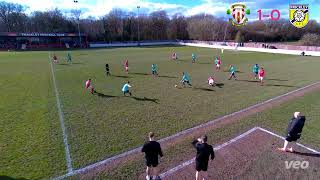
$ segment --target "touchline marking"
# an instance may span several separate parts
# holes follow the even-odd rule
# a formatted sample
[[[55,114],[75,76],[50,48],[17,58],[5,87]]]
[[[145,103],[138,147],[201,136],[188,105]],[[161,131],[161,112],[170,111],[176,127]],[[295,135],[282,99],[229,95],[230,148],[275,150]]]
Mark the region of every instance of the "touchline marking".
[[[54,69],[52,63],[50,53],[49,55],[49,60],[51,68],[52,76],[55,92],[57,104],[57,107],[59,115],[60,123],[63,135],[63,139],[65,151],[65,153],[67,164],[67,172],[69,173],[73,172],[72,164],[69,147],[68,140],[68,138],[66,130],[64,123],[64,115],[62,111],[59,95],[58,89],[57,88],[55,76]]]
[[[310,151],[316,154],[320,154],[320,152],[314,149],[308,147],[299,143],[297,143],[295,144]],[[285,138],[272,132],[262,128],[258,127],[259,130],[263,131],[279,138],[283,139],[284,141]]]
[[[213,150],[217,151],[228,145],[233,143],[248,135],[258,129],[259,128],[255,127],[240,135],[222,144],[213,148],[215,149]],[[195,158],[193,158],[169,170],[164,173],[160,174],[160,177],[163,178],[174,173],[174,172],[178,171],[191,164],[195,162]]]
[[[215,147],[214,148],[215,151],[217,151],[225,147],[226,146],[231,144],[247,136],[253,132],[257,130],[260,130],[264,132],[274,136],[281,139],[285,139],[285,138],[279,135],[267,130],[260,127],[254,127],[248,131],[232,139],[227,142],[222,144]],[[161,174],[160,175],[161,179],[173,174],[174,173],[178,171],[195,162],[195,158],[193,158],[189,160]],[[308,150],[317,154],[320,154],[320,152],[311,148],[305,146],[299,143],[296,143],[297,145],[302,147]]]
[[[288,96],[299,91],[301,91],[310,87],[320,84],[320,81],[308,85],[300,88],[287,93],[281,95],[259,103],[248,107],[239,111],[226,115],[216,119],[203,124],[201,124],[192,128],[187,129],[182,131],[175,134],[159,140],[158,142],[164,142],[186,134],[192,131],[194,131],[201,128],[218,122],[228,117],[237,115],[268,103],[275,100],[279,99],[283,97]],[[73,171],[61,176],[54,178],[55,179],[62,179],[81,173],[83,173],[90,170],[95,168],[101,165],[105,165],[119,158],[125,157],[130,155],[136,153],[140,152],[142,147],[141,146],[136,148],[135,148],[117,155],[107,158],[103,160],[84,167]]]

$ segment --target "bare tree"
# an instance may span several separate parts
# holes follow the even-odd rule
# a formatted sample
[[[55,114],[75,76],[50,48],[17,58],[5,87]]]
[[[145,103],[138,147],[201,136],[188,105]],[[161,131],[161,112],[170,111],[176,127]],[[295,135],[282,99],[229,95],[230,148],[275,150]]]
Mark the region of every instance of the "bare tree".
[[[167,13],[164,11],[155,11],[150,14],[150,18],[151,22],[149,23],[151,23],[149,28],[153,29],[151,33],[153,41],[154,40],[161,40],[168,39],[167,34],[167,29],[169,25],[170,20],[169,19]]]
[[[218,37],[221,37],[221,34],[223,34],[222,28],[220,27],[221,25],[213,16],[204,14],[199,14],[201,15],[196,15],[191,17],[187,19],[188,24],[187,31],[188,29],[189,36],[191,39],[200,40],[206,40],[204,41],[213,40],[218,40]]]
[[[304,35],[303,36],[300,41],[300,42],[302,45],[315,46],[320,46],[320,35],[318,34],[310,33],[308,33]]]
[[[76,24],[75,24],[69,20],[62,14],[60,10],[56,9],[52,10],[50,10],[45,12],[41,12],[39,11],[33,12],[30,18],[29,28],[29,31],[34,32],[76,32]]]
[[[104,17],[104,21],[105,25],[104,24],[105,30],[105,32],[109,41],[119,41],[123,40],[123,17],[125,16],[125,12],[120,9],[113,9],[109,14]]]
[[[276,21],[257,21],[248,23],[245,27],[234,27],[229,22],[207,14],[200,14],[189,17],[186,17],[181,14],[176,14],[169,17],[165,11],[158,11],[147,14],[141,14],[138,18],[136,13],[128,12],[118,9],[114,9],[110,12],[101,18],[97,18],[89,17],[84,19],[80,19],[81,11],[72,9],[68,15],[62,13],[59,9],[55,9],[46,11],[37,11],[33,12],[29,15],[25,14],[26,7],[17,4],[0,1],[0,31],[11,32],[70,32],[74,33],[78,32],[77,27],[78,21],[80,24],[80,30],[88,35],[89,41],[134,41],[138,40],[138,19],[140,26],[140,40],[186,39],[223,41],[224,40],[258,41],[265,42],[294,41],[300,40],[304,35],[310,33],[303,40],[309,39],[317,34],[320,35],[320,24],[316,21],[310,20],[305,28],[297,29],[287,20],[283,19]]]
[[[81,24],[83,27],[81,28],[85,34],[87,34],[89,42],[90,41],[96,41],[100,39],[103,39],[104,32],[103,21],[101,20],[97,20],[92,17],[88,17],[87,19],[82,20]]]
[[[24,7],[21,5],[13,3],[9,3],[2,1],[0,3],[0,19],[4,25],[6,29],[7,32],[11,32],[12,31],[14,27],[13,26],[18,24],[20,24],[16,22],[22,19],[20,18],[23,18],[23,15]]]
[[[170,22],[170,24],[167,31],[168,33],[168,38],[171,39],[179,39],[183,40],[185,39],[189,39],[188,30],[187,32],[187,27],[188,25],[185,17],[181,14],[174,14]]]

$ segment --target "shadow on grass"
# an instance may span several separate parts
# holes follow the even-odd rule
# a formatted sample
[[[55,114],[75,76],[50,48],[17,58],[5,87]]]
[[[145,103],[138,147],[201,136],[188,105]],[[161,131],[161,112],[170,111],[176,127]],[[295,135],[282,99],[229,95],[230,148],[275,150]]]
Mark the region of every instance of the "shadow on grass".
[[[133,99],[137,101],[147,101],[152,102],[158,104],[158,102],[159,100],[154,98],[150,98],[144,97],[143,98],[137,97],[130,97]]]
[[[236,73],[245,73],[241,71],[240,71],[236,71]],[[228,70],[223,70],[223,72],[231,72]]]
[[[179,78],[175,76],[174,76],[160,75],[157,77],[168,78]]]
[[[3,180],[28,180],[25,178],[13,178],[8,176],[4,176],[0,175],[0,179]]]
[[[95,91],[95,94],[93,94],[103,98],[122,98],[120,97],[127,98],[131,98],[137,101],[147,101],[155,103],[157,103],[157,105],[159,100],[154,98],[149,98],[145,97],[141,98],[140,97],[124,96],[118,96],[108,95]]]
[[[298,87],[296,86],[289,85],[277,84],[265,84],[262,86],[267,86],[282,87]],[[238,80],[236,81],[250,82],[255,83],[259,83],[259,81],[257,80]]]
[[[225,83],[217,83],[214,85],[220,88],[223,88],[224,84]]]
[[[214,63],[206,62],[199,62],[197,63],[195,64],[212,64]]]
[[[237,81],[250,82],[255,83],[259,83],[259,81],[257,80],[237,80]]]
[[[85,63],[81,63],[77,62],[79,63],[58,63],[57,65],[65,66],[74,65],[83,64]]]
[[[292,151],[292,154],[303,155],[301,156],[315,157],[320,158],[320,154],[311,153],[299,152],[294,151],[293,153]]]
[[[274,81],[278,81],[282,82],[285,81],[289,81],[285,79],[267,79],[266,77],[266,80]]]
[[[205,91],[215,91],[215,90],[208,88],[197,87],[193,87],[193,89]]]
[[[288,85],[274,84],[266,84],[263,86],[268,86],[281,87],[298,87],[296,86]]]
[[[110,76],[122,78],[129,78],[129,76],[116,75],[110,75]]]
[[[119,96],[117,96],[107,95],[99,92],[95,91],[95,94],[100,97],[107,98],[114,98]]]
[[[149,75],[151,74],[145,73],[131,73],[129,74],[140,75]]]

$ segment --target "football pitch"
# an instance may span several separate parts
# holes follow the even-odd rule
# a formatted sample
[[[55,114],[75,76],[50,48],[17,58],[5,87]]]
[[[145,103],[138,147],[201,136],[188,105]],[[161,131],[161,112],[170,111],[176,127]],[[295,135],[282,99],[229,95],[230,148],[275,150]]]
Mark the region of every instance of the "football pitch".
[[[318,70],[320,66],[320,58],[250,52],[226,51],[222,55],[220,50],[190,47],[171,47],[115,48],[71,51],[73,63],[66,63],[67,51],[45,52],[0,52],[0,59],[0,98],[1,127],[0,136],[0,176],[33,179],[56,177],[68,173],[64,139],[68,136],[70,163],[72,169],[78,169],[137,147],[144,143],[148,132],[153,131],[160,139],[261,102],[305,86],[319,80]],[[307,100],[303,103],[288,104],[284,107],[255,115],[245,120],[208,134],[215,137],[210,142],[217,142],[243,130],[257,125],[271,128],[280,134],[285,129],[287,121],[296,107],[302,109],[316,117],[319,107],[319,94],[307,95]],[[142,159],[125,164],[115,172],[106,175],[111,179],[132,177],[135,171],[141,172]],[[308,139],[303,139],[306,143],[314,147],[320,147],[319,129],[309,123],[306,132]],[[251,69],[256,62],[266,70],[266,80],[263,87],[252,77]],[[191,78],[192,87],[176,88],[182,76],[182,72],[187,72]],[[84,81],[90,77],[98,94],[94,95],[84,91]],[[182,152],[187,143],[183,142],[180,149],[169,148],[167,154],[172,157],[166,164],[181,160],[173,157],[176,152]],[[238,81],[228,79],[227,68],[232,63],[237,69]],[[132,86],[132,97],[124,97],[120,89],[128,80]],[[218,72],[214,69],[214,60],[215,56],[221,56],[222,70]],[[207,80],[210,75],[214,75],[218,85],[214,87],[208,87]],[[51,65],[48,57],[54,53],[60,58],[60,63]],[[151,66],[154,62],[159,69],[159,77],[151,76]],[[129,59],[129,74],[124,73],[123,64],[125,58]],[[111,76],[105,77],[105,63],[109,63]],[[191,63],[191,55],[194,51],[198,56],[197,63]],[[178,60],[174,61],[169,58],[174,50],[178,55]],[[65,129],[65,136],[61,128],[61,113]],[[57,106],[57,98],[60,103],[61,112]]]

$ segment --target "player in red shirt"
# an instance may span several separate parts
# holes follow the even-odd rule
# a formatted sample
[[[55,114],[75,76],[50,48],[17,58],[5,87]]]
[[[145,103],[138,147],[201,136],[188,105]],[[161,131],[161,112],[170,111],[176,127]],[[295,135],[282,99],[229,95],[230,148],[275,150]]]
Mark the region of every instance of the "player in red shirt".
[[[53,62],[57,64],[58,63],[59,63],[58,59],[56,55],[54,55],[53,58]]]
[[[259,78],[261,85],[263,85],[263,81],[265,76],[265,72],[264,68],[261,67],[259,70],[259,74],[258,72],[259,76]]]
[[[91,83],[91,79],[88,79],[85,84],[85,90],[90,90],[90,92],[92,95],[95,91]]]
[[[173,59],[171,60],[177,60],[178,58],[177,59],[177,54],[175,52],[173,53],[171,58]]]
[[[125,71],[128,75],[128,68],[129,70],[128,64],[128,60],[126,60],[124,64]]]
[[[215,77],[211,76],[208,78],[208,82],[209,86],[215,86],[215,83],[214,78]]]

